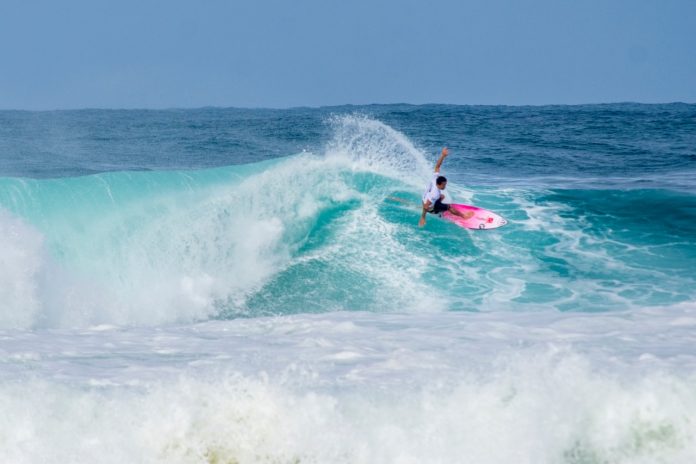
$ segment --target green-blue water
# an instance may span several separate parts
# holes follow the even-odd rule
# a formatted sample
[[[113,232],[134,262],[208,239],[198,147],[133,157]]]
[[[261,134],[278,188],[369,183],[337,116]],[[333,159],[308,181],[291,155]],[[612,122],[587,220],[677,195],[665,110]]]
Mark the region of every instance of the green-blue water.
[[[0,201],[5,267],[0,283],[5,327],[104,324],[147,325],[275,314],[361,310],[379,312],[470,311],[533,311],[546,308],[586,312],[627,310],[696,300],[696,109],[695,105],[623,105],[536,107],[378,106],[283,110],[235,110],[0,112]],[[420,230],[418,202],[440,148],[447,145],[452,151],[442,170],[450,179],[450,198],[496,211],[510,222],[496,231],[468,232],[434,217]]]

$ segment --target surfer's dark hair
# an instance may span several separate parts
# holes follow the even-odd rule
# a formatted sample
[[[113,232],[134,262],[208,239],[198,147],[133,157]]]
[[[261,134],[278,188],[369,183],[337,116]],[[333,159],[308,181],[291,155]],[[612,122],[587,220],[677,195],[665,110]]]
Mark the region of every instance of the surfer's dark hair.
[[[447,181],[446,177],[442,176],[438,176],[436,180],[436,185],[439,185],[443,183],[443,182],[447,182]]]

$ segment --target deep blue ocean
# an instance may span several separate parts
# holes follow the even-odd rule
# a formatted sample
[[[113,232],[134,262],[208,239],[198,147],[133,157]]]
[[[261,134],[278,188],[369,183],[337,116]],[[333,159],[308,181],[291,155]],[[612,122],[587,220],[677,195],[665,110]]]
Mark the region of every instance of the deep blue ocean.
[[[0,427],[0,456],[4,462],[366,462],[693,463],[696,459],[696,179],[696,104],[604,104],[600,105],[523,107],[427,105],[378,105],[276,110],[219,108],[156,110],[0,111],[0,399],[8,418]],[[509,221],[500,230],[468,231],[433,216],[419,229],[419,202],[441,148],[451,150],[443,166],[450,199],[495,211]]]

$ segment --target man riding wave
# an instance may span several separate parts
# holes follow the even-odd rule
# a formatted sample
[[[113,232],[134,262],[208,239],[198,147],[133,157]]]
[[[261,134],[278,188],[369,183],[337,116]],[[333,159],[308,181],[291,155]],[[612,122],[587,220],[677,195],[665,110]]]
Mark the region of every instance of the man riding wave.
[[[433,176],[424,193],[422,199],[422,212],[419,224],[421,227],[425,225],[427,213],[438,214],[448,211],[452,214],[459,216],[465,219],[470,218],[474,212],[460,212],[459,210],[452,208],[450,204],[443,202],[445,195],[442,191],[446,189],[447,181],[445,177],[440,175],[440,169],[443,162],[450,152],[445,146],[435,166]]]

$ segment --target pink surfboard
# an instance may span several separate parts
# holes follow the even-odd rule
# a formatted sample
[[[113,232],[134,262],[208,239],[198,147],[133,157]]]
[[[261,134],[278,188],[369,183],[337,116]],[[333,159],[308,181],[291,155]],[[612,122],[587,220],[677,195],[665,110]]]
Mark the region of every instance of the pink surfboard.
[[[507,221],[497,214],[487,210],[473,206],[461,204],[451,204],[451,208],[455,209],[464,213],[468,216],[470,213],[470,217],[466,219],[447,211],[441,214],[442,218],[454,223],[459,226],[464,228],[482,230],[494,229],[506,225]]]

